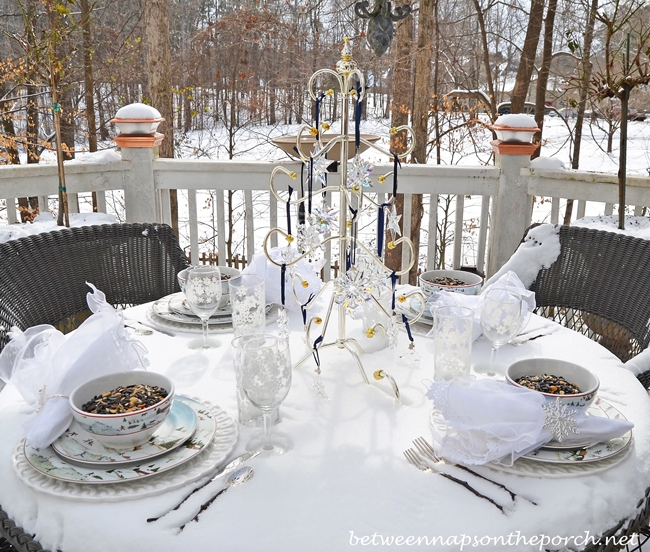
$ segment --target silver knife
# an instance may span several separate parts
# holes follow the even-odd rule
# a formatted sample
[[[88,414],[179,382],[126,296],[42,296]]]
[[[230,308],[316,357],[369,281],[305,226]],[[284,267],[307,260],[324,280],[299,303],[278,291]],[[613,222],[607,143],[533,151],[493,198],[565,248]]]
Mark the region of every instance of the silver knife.
[[[223,467],[219,469],[205,482],[195,488],[189,493],[173,508],[165,512],[158,517],[148,518],[146,522],[154,522],[160,519],[169,513],[178,509],[192,495],[212,482],[218,477],[225,473],[228,473],[245,462],[259,455],[263,451],[259,450],[248,452],[235,458]]]

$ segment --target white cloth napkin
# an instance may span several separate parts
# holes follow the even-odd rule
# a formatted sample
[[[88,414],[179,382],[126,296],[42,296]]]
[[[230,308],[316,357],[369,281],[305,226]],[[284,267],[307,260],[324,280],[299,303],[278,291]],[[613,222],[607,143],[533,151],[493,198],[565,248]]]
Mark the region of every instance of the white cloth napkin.
[[[515,272],[509,270],[488,287],[484,287],[479,295],[468,295],[461,293],[440,290],[430,296],[424,309],[433,316],[433,312],[436,308],[446,306],[460,306],[474,309],[473,341],[477,339],[482,333],[480,324],[481,312],[486,293],[491,289],[504,289],[519,294],[522,299],[522,307],[521,311],[522,321],[522,330],[530,314],[536,306],[534,292],[527,290]],[[433,327],[426,337],[433,337],[434,332]]]
[[[487,378],[477,380],[474,376],[466,375],[451,381],[433,382],[426,395],[434,401],[433,436],[439,447],[441,456],[455,463],[479,465],[494,462],[509,466],[518,458],[554,439],[552,430],[544,425],[550,420],[542,405],[553,405],[540,393]],[[568,413],[574,415],[575,423],[568,424],[573,428],[561,442],[568,445],[587,441],[604,442],[623,435],[633,427],[632,422],[590,415],[583,409],[570,407]]]
[[[312,265],[306,259],[302,259],[292,266],[287,266],[285,273],[285,307],[292,311],[300,311],[300,306],[308,301],[311,294],[315,295],[321,290],[323,283]],[[267,304],[282,305],[281,290],[281,268],[268,260],[263,251],[254,255],[252,261],[241,273],[246,274],[259,274],[265,279],[265,295]],[[284,254],[289,251],[289,248],[273,248],[268,253],[276,263],[282,263]],[[307,282],[306,288],[302,282]]]
[[[36,413],[25,425],[27,439],[33,447],[42,448],[50,445],[66,430],[72,419],[68,397],[75,388],[86,381],[105,374],[146,368],[144,357],[146,349],[140,342],[130,338],[124,327],[122,314],[117,312],[105,299],[105,295],[91,284],[87,284],[94,290],[86,296],[88,305],[93,314],[72,333],[65,335],[50,325],[39,325],[22,332],[15,327],[12,332],[12,339],[0,353],[0,379],[13,384]]]

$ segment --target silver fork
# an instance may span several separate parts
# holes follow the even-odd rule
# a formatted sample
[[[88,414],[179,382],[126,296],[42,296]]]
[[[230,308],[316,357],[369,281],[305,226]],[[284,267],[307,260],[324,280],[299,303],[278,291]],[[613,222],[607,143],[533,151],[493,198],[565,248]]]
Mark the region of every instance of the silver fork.
[[[404,454],[408,462],[417,468],[422,471],[440,475],[464,487],[475,495],[486,500],[492,504],[504,514],[505,514],[504,508],[499,504],[489,497],[479,492],[475,489],[467,482],[443,472],[437,471],[427,464],[414,449],[406,449]]]
[[[478,478],[485,480],[507,492],[510,496],[513,502],[514,502],[517,496],[522,496],[520,497],[536,506],[537,503],[523,496],[518,495],[502,484],[492,480],[463,465],[455,464],[450,464]],[[439,457],[431,445],[422,437],[418,437],[413,442],[419,452],[430,460],[435,463],[443,464],[446,462],[441,458]]]

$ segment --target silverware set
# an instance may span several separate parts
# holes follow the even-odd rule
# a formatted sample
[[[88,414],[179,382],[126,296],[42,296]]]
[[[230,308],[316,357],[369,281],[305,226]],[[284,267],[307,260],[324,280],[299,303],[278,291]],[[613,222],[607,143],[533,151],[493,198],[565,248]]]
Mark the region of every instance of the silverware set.
[[[167,510],[158,516],[146,519],[148,523],[155,522],[172,512],[178,510],[193,494],[202,489],[214,481],[222,475],[227,474],[229,475],[225,485],[216,493],[203,503],[193,517],[188,521],[179,526],[181,532],[187,524],[198,520],[201,513],[205,511],[214,501],[230,487],[241,484],[249,480],[254,474],[253,469],[249,466],[241,466],[247,461],[261,454],[262,450],[257,450],[245,453],[233,459],[223,467],[218,469],[204,482],[194,488],[179,502],[172,508]]]
[[[509,495],[513,505],[518,497],[535,505],[534,501],[516,493],[504,485],[486,477],[468,467],[456,464],[449,464],[439,457],[433,448],[422,436],[413,441],[415,448],[410,448],[404,451],[404,455],[409,463],[421,471],[440,475],[462,486],[472,493],[476,496],[485,500],[492,504],[500,511],[505,514],[505,508],[494,499],[476,490],[468,481],[456,477],[447,472],[447,468],[456,468],[465,472],[474,478],[484,480],[497,487]]]

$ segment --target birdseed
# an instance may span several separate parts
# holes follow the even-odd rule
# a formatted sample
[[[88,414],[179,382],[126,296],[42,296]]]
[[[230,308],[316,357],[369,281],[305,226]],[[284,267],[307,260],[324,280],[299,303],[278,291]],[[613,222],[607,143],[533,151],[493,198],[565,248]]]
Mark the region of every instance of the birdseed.
[[[538,391],[549,394],[562,395],[576,394],[581,393],[579,386],[573,383],[567,382],[565,378],[561,376],[544,374],[540,375],[523,376],[515,380],[517,384]]]
[[[156,386],[152,386],[141,384],[135,385],[121,386],[96,396],[81,407],[84,412],[95,414],[124,414],[137,411],[155,405],[167,397],[169,393],[166,389]]]

